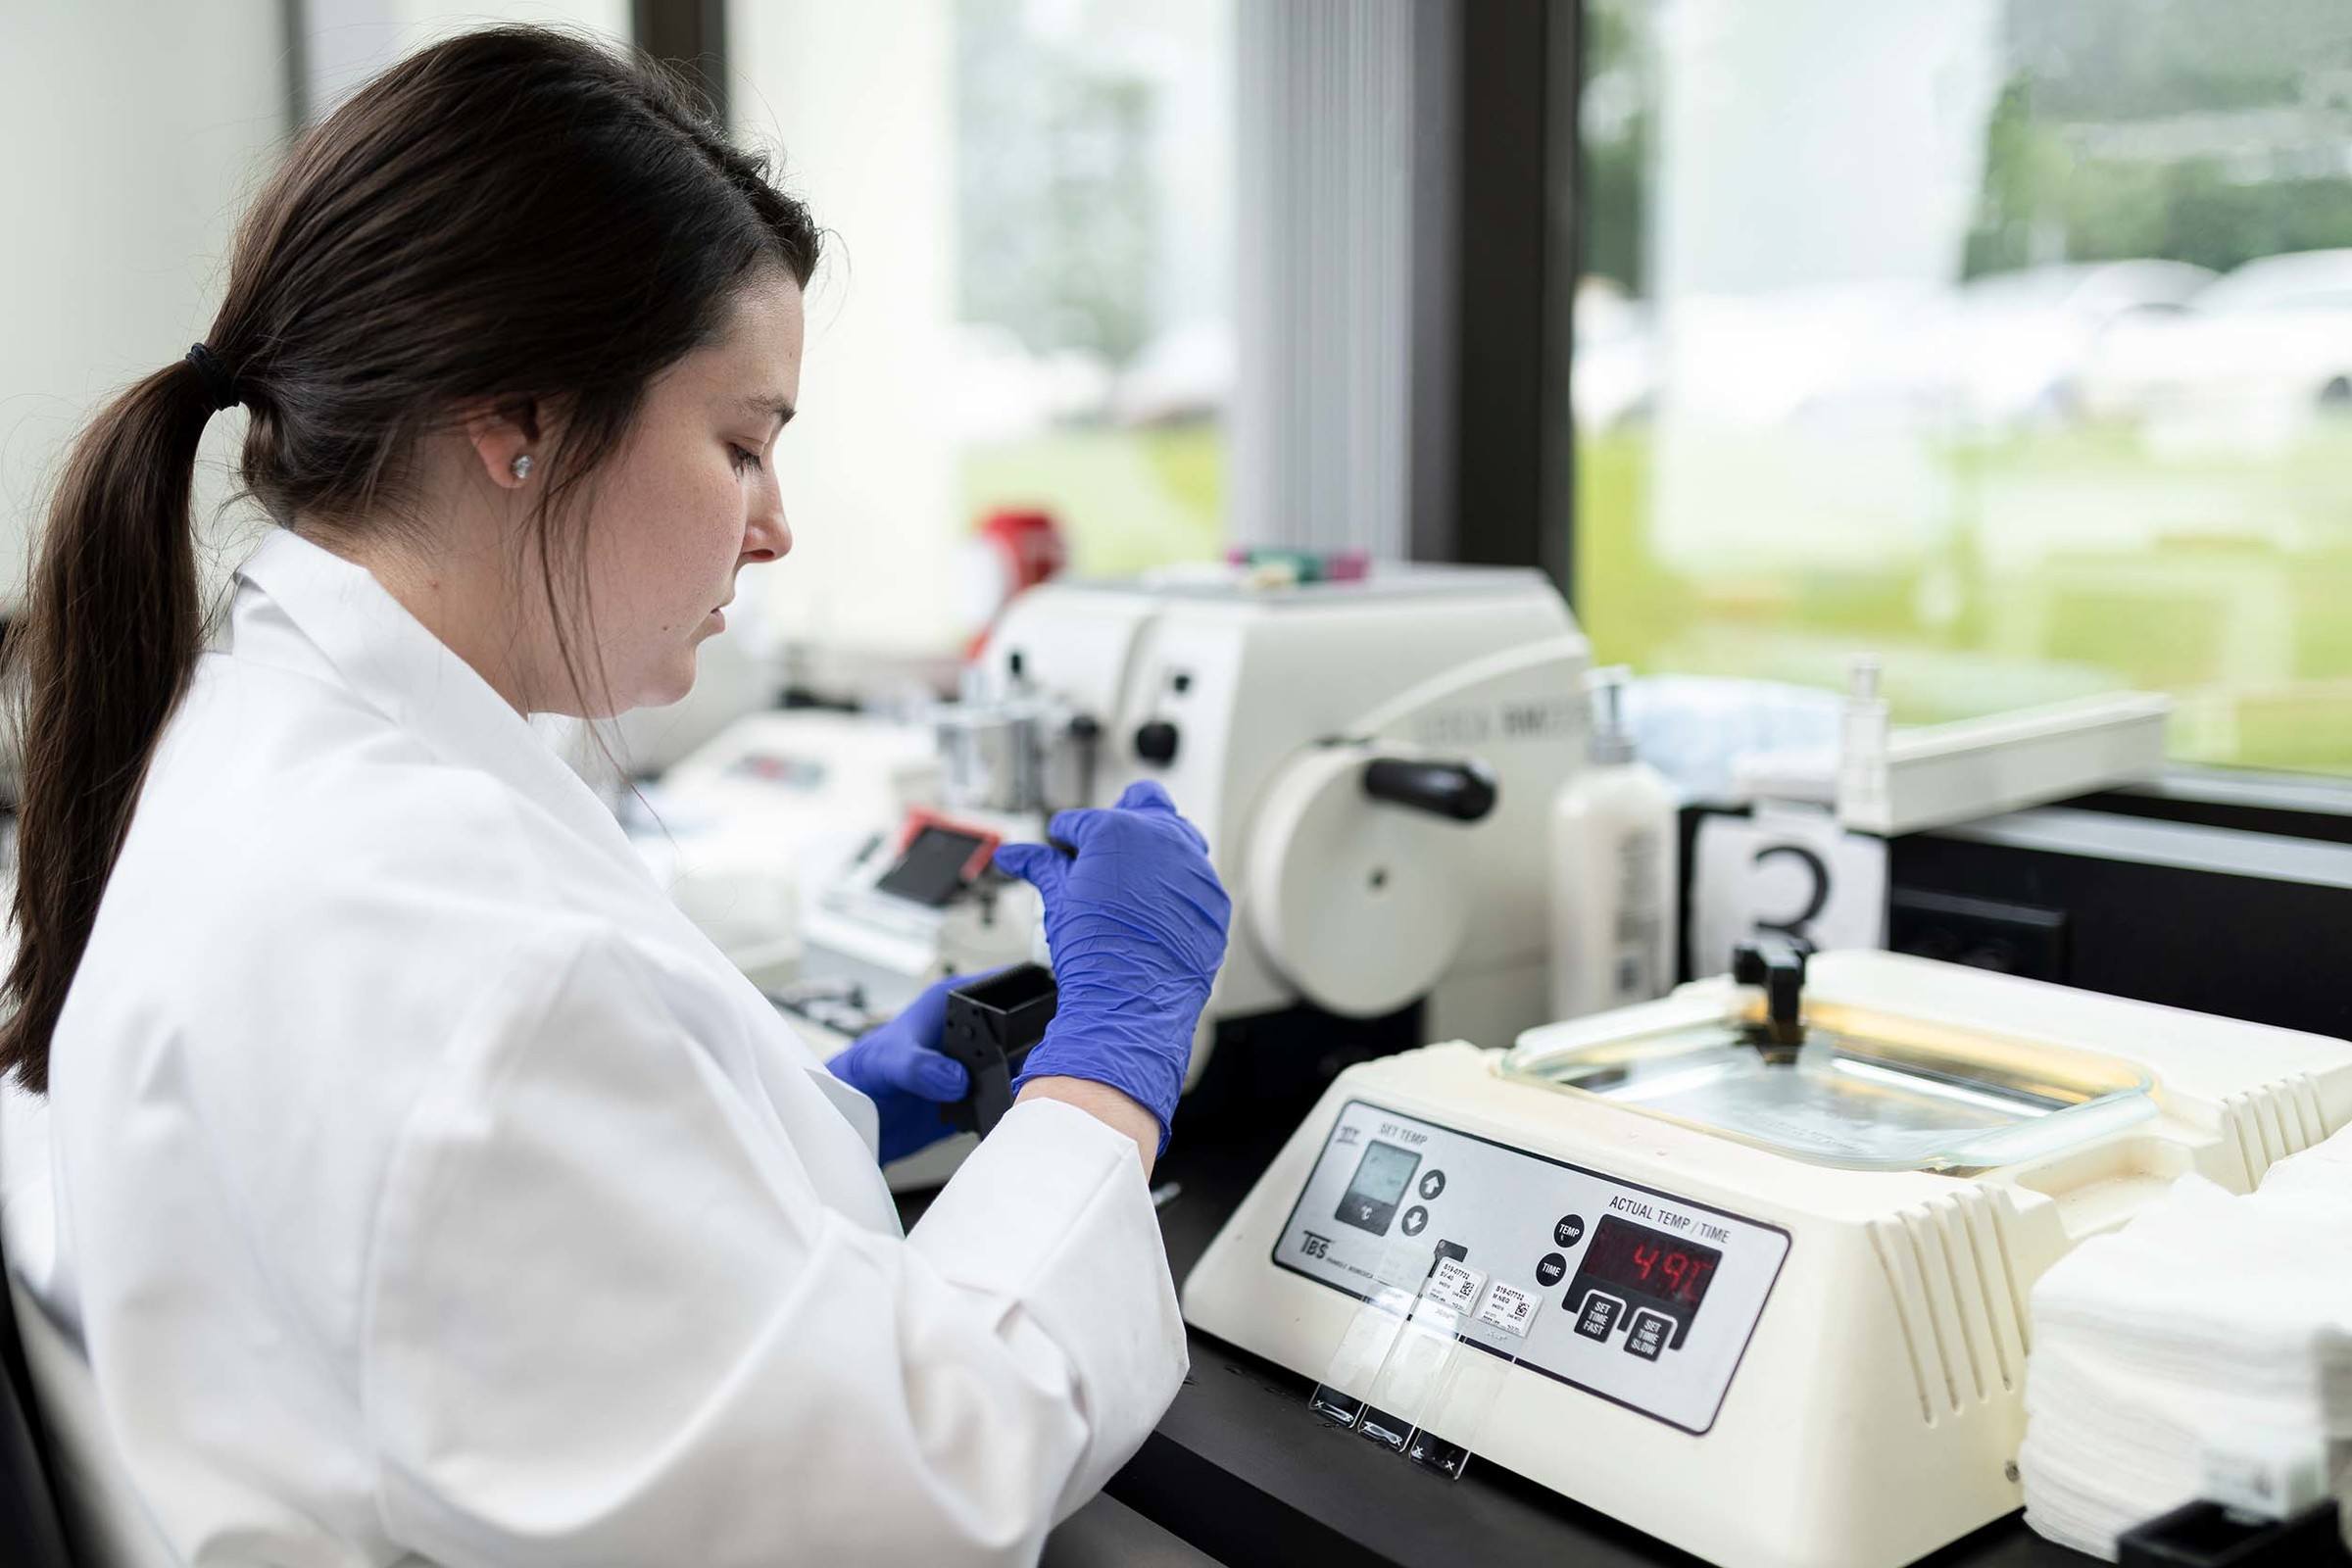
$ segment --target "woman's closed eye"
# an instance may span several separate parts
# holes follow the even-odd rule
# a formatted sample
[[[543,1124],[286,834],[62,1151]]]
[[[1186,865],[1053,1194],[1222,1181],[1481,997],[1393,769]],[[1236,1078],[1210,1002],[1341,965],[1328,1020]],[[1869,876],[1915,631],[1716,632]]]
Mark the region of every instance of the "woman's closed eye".
[[[761,460],[758,454],[745,448],[739,444],[729,442],[730,463],[735,471],[740,474],[748,468],[756,470],[762,466]]]

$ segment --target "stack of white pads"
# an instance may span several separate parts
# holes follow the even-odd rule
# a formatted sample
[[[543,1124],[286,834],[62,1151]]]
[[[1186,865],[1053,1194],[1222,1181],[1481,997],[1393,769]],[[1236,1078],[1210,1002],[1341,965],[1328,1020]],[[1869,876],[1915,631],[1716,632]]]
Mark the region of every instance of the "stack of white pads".
[[[2273,1167],[2254,1195],[2237,1197],[2192,1175],[2116,1233],[2087,1241],[2047,1272],[2034,1293],[2026,1394],[2028,1429],[2019,1460],[2029,1524],[2056,1542],[2113,1559],[2119,1533],[2212,1492],[2206,1468],[2260,1461],[2300,1467],[2309,1493],[2330,1488],[2352,1520],[2352,1130]]]

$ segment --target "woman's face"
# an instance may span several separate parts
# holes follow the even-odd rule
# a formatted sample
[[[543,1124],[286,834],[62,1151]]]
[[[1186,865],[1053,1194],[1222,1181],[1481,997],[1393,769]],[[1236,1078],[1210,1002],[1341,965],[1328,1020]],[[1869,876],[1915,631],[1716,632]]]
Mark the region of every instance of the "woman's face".
[[[766,269],[740,290],[722,338],[687,356],[651,383],[637,423],[598,482],[589,519],[587,572],[592,630],[613,711],[677,702],[693,685],[698,645],[725,626],[721,609],[735,594],[737,572],[746,564],[778,560],[792,547],[774,470],[776,438],[797,404],[804,333],[803,292],[781,269]]]

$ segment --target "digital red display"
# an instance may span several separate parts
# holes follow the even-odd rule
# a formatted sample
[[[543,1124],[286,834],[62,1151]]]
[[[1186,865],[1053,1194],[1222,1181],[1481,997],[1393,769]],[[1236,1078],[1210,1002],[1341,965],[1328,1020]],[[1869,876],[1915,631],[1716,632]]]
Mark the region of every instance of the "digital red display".
[[[1721,1259],[1721,1252],[1612,1217],[1600,1220],[1579,1270],[1582,1280],[1610,1282],[1667,1303],[1693,1310],[1698,1306]]]

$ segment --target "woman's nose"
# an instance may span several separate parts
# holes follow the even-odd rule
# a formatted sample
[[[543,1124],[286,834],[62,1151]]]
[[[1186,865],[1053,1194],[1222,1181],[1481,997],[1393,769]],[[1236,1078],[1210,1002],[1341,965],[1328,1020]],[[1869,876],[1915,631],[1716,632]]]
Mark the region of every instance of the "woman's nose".
[[[769,562],[780,559],[789,553],[793,543],[791,531],[782,508],[779,494],[772,483],[762,488],[760,504],[756,507],[748,520],[743,550],[744,560],[749,563]]]

